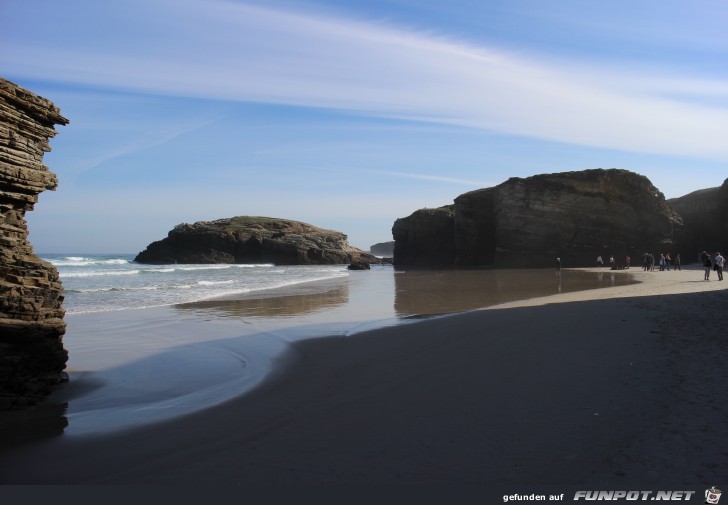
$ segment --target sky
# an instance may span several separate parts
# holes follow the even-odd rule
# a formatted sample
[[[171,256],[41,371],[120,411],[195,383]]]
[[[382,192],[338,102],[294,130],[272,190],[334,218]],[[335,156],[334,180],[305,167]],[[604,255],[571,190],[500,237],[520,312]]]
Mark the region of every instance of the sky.
[[[34,210],[26,215],[36,253],[137,253],[180,223],[248,215],[293,219],[345,233],[352,245],[366,250],[373,244],[390,240],[393,221],[422,208],[448,205],[461,193],[502,183],[512,177],[597,168],[623,168],[645,176],[669,199],[722,184],[728,174],[728,3],[723,0],[448,0],[264,0],[63,0],[0,0],[0,76],[51,100],[71,123],[59,127],[44,161],[59,178],[58,190],[41,194]]]

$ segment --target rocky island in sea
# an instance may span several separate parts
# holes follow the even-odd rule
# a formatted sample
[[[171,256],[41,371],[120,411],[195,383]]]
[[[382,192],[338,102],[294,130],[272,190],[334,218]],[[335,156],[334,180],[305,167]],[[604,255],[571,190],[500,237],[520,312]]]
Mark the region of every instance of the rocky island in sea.
[[[239,216],[211,221],[202,221],[191,224],[179,224],[172,229],[166,238],[152,243],[135,257],[135,261],[140,263],[157,264],[185,263],[189,264],[240,263],[273,263],[279,265],[312,265],[366,263],[378,262],[376,257],[349,245],[346,234],[336,231],[323,229],[306,223],[287,219],[251,216]]]

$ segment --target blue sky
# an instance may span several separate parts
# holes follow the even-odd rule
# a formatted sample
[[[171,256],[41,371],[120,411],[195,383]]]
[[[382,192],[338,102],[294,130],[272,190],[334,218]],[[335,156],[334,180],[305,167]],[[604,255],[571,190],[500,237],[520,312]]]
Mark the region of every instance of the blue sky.
[[[445,205],[466,191],[498,184],[510,177],[595,168],[624,168],[647,176],[669,198],[721,184],[728,175],[728,4],[723,0],[676,1],[492,0],[243,1],[239,0],[0,0],[0,75],[53,101],[71,123],[59,129],[44,160],[60,179],[59,190],[42,194],[35,210],[27,215],[36,252],[139,252],[179,223],[246,215],[292,218],[346,233],[352,245],[365,249],[375,243],[390,240],[393,221],[418,209]]]

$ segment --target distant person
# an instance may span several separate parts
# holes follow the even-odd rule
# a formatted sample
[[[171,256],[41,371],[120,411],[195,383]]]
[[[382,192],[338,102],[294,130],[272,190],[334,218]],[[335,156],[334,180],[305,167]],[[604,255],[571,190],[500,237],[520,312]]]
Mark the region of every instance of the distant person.
[[[655,259],[654,255],[651,253],[648,254],[649,271],[654,271]]]
[[[649,267],[649,255],[646,251],[644,254],[643,252],[643,269],[644,271],[648,271]]]
[[[631,258],[628,254],[625,258],[625,264],[627,269],[629,269],[631,264]]]
[[[602,267],[604,264],[603,260],[601,256],[598,256],[596,262],[597,260],[597,265],[598,267]]]
[[[664,271],[666,266],[666,260],[665,255],[661,253],[660,256],[660,261],[659,259],[660,265],[659,270],[662,271]]]
[[[612,256],[611,254],[609,259],[610,265],[610,269],[614,270],[615,268],[615,262],[613,254]]]
[[[560,272],[561,268],[561,261],[559,257],[557,257],[556,260],[556,271],[559,272]]]
[[[672,259],[669,253],[668,252],[665,256],[665,260],[666,270],[669,271],[670,271],[670,265],[672,261]]]
[[[674,269],[677,270],[681,270],[681,258],[679,253],[678,253],[675,258],[674,263]]]
[[[704,280],[709,280],[711,268],[712,268],[712,262],[709,254],[705,251],[703,251],[702,256],[703,260],[704,272]]]
[[[715,269],[717,273],[718,277],[718,278],[721,282],[723,279],[723,269],[725,261],[724,257],[722,256],[720,252],[717,252],[716,256],[714,259]]]

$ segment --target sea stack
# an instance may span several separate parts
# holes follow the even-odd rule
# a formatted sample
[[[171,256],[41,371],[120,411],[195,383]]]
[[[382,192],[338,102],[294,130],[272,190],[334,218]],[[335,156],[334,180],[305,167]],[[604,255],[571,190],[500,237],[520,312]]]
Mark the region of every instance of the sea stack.
[[[271,263],[281,265],[347,264],[355,262],[378,263],[377,258],[349,245],[346,234],[336,231],[323,229],[306,223],[287,219],[251,216],[240,216],[212,221],[202,221],[191,224],[179,224],[171,230],[166,238],[152,243],[135,257],[135,262],[151,264],[172,264],[176,263],[199,264],[213,263],[248,264]]]
[[[0,375],[0,410],[7,410],[36,403],[52,391],[54,385],[61,381],[68,357],[62,341],[65,330],[62,287],[57,270],[52,265],[37,258],[29,241],[25,213],[32,210],[41,191],[57,189],[58,179],[43,163],[44,153],[50,151],[49,139],[57,135],[53,125],[65,125],[69,122],[51,102],[0,77],[0,245]]]
[[[552,267],[556,257],[561,258],[561,264],[570,267],[594,266],[597,256],[614,257],[621,265],[627,255],[638,261],[643,252],[671,252],[675,246],[675,233],[682,225],[682,220],[666,201],[663,194],[644,176],[622,169],[594,169],[581,171],[538,175],[527,178],[512,178],[495,187],[472,191],[458,196],[453,204],[435,209],[422,209],[405,218],[395,221],[392,232],[395,239],[394,266],[507,267]]]

